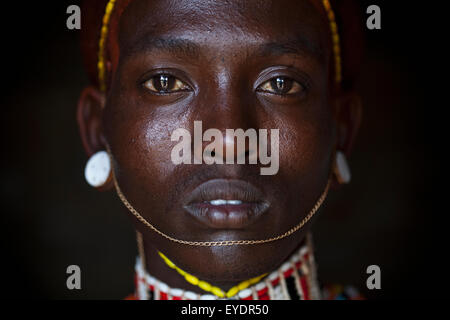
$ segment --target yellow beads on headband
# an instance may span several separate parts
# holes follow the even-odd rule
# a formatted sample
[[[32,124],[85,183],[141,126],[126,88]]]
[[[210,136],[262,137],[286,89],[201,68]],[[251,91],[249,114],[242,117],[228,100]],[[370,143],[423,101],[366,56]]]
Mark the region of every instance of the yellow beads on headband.
[[[105,56],[106,40],[108,35],[108,31],[110,19],[115,6],[116,0],[110,0],[106,7],[104,16],[103,16],[101,32],[99,44],[98,59],[98,78],[100,86],[101,91],[106,92],[106,84],[105,77],[106,73],[105,62]]]
[[[106,7],[102,22],[101,35],[100,35],[98,55],[98,78],[101,91],[106,92],[106,79],[105,56],[106,41],[108,34],[108,30],[112,14],[117,0],[109,0]],[[332,8],[329,0],[321,0],[326,11],[330,26],[333,49],[335,72],[335,83],[340,84],[342,80],[342,66],[339,34],[334,12]]]
[[[331,34],[333,49],[334,58],[335,66],[335,83],[340,84],[342,80],[342,66],[340,46],[340,40],[336,21],[334,12],[331,7],[329,0],[322,0],[323,5],[326,11],[330,25]]]

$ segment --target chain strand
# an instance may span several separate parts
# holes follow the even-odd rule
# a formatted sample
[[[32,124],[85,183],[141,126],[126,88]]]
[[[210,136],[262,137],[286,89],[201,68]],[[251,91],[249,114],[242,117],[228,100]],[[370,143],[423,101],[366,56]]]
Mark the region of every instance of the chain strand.
[[[139,221],[163,237],[169,240],[180,244],[192,246],[207,246],[205,247],[215,246],[250,245],[269,243],[285,238],[289,236],[300,229],[309,221],[322,205],[328,193],[331,182],[331,175],[329,178],[325,188],[315,205],[304,219],[298,224],[286,232],[280,235],[271,238],[259,240],[234,240],[212,241],[190,241],[178,239],[170,236],[162,232],[145,219],[128,201],[120,188],[115,173],[113,162],[113,158],[109,147],[107,149],[111,163],[112,177],[117,194],[124,205]]]

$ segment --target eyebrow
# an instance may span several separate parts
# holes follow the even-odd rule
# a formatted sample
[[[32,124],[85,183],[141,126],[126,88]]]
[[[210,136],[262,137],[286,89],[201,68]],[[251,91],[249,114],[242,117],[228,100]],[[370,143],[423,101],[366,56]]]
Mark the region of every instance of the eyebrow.
[[[179,56],[197,58],[200,56],[201,46],[190,40],[179,38],[155,38],[150,36],[141,38],[135,41],[133,45],[128,47],[133,49],[125,50],[125,56],[129,56],[141,52],[150,52],[155,50],[168,52]]]
[[[262,56],[271,55],[295,54],[308,55],[316,58],[319,60],[323,60],[324,56],[324,52],[323,48],[320,44],[316,44],[303,36],[298,36],[293,39],[289,40],[274,42],[265,43],[258,48],[257,53]]]
[[[146,36],[135,41],[133,45],[127,47],[130,48],[123,54],[128,57],[137,53],[142,52],[162,51],[171,53],[176,56],[185,57],[189,57],[197,60],[201,55],[201,45],[191,40],[180,38],[175,38],[159,37],[155,38],[150,36]],[[324,57],[324,50],[320,44],[316,44],[305,37],[301,35],[289,39],[264,43],[257,46],[255,51],[257,56],[268,56],[270,55],[277,56],[285,54],[293,54],[308,55],[321,61]]]

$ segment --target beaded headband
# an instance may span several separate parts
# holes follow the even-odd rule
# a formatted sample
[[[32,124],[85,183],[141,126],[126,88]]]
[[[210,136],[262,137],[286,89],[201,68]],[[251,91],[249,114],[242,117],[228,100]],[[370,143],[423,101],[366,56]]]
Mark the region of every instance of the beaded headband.
[[[111,18],[117,0],[109,0],[106,7],[102,22],[102,25],[99,43],[98,58],[98,78],[101,91],[106,92],[106,81],[105,55],[106,41]],[[332,8],[329,0],[322,0],[322,3],[325,9],[329,22],[333,48],[335,72],[335,83],[340,84],[342,80],[342,66],[339,34],[334,12]]]

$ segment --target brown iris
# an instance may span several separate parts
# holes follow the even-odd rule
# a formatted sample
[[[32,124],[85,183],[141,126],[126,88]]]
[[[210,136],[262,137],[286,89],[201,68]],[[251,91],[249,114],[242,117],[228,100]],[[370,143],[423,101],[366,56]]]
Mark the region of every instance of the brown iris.
[[[180,91],[186,91],[191,88],[183,82],[177,78],[170,75],[165,74],[161,74],[153,77],[144,83],[144,87],[153,92],[158,93],[170,93]]]
[[[264,83],[258,88],[260,91],[274,94],[283,95],[294,94],[303,91],[303,86],[294,80],[286,77],[275,77]]]

